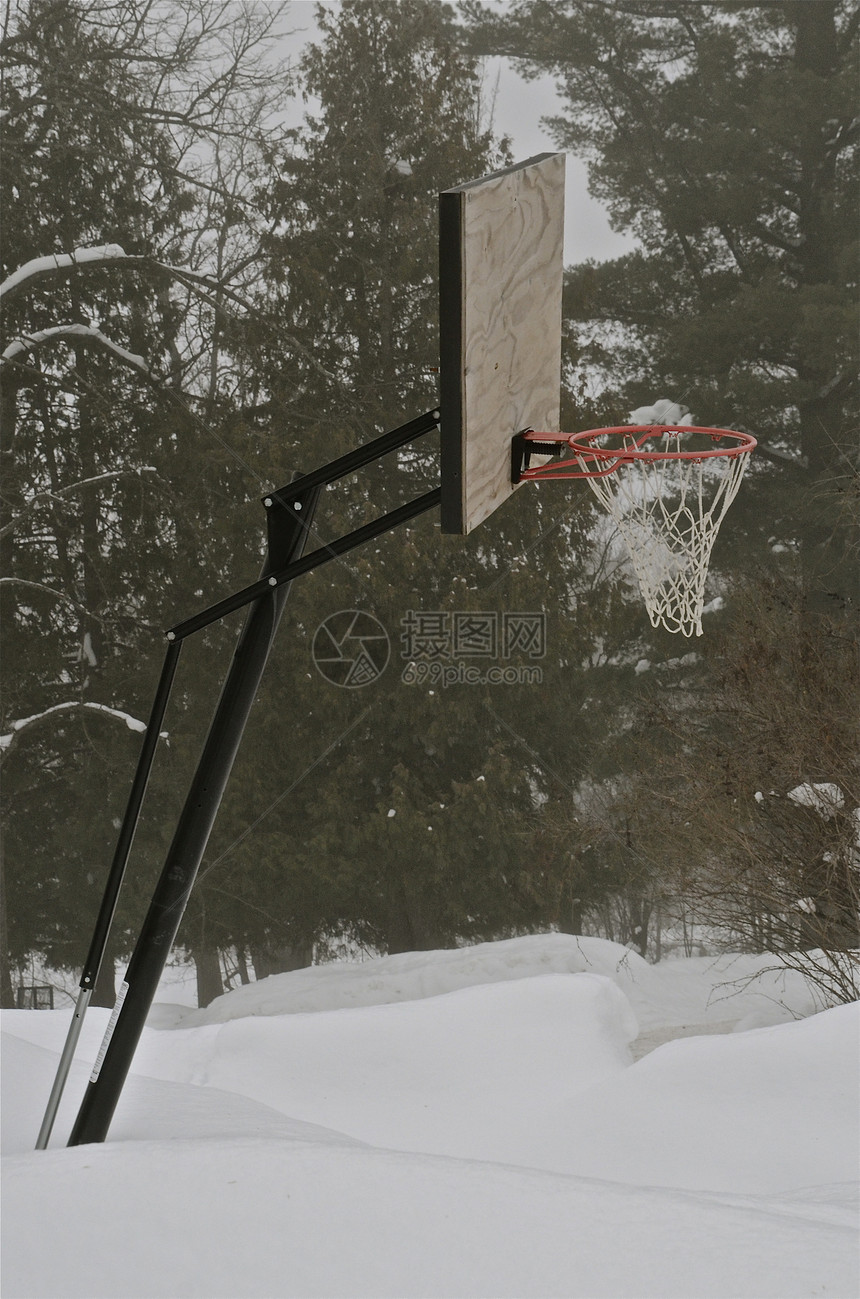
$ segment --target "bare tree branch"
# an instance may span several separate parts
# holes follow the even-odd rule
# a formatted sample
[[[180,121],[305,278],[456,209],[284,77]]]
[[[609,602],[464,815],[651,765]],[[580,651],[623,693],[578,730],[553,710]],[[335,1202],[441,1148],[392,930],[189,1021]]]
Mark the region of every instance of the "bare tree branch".
[[[47,501],[62,502],[67,497],[85,488],[100,482],[128,476],[139,476],[145,473],[157,473],[156,469],[150,466],[144,466],[139,468],[122,470],[108,471],[86,479],[81,480],[57,491],[37,493],[26,502],[25,508],[0,529],[0,538],[10,534],[32,511],[39,504]]]
[[[105,625],[106,621],[64,592],[43,583],[35,582],[15,577],[0,577],[0,584],[14,585],[46,594],[57,600],[65,602],[87,618]]]

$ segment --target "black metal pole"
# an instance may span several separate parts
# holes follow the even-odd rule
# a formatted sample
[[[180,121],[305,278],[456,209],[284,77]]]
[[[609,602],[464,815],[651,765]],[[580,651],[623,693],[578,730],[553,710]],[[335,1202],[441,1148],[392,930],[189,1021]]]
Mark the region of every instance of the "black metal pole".
[[[297,494],[312,486],[329,484],[380,458],[384,455],[439,427],[441,414],[438,409],[425,413],[328,463],[317,469],[296,477],[292,482],[269,493],[266,499],[273,498],[283,503],[293,500]]]
[[[441,488],[437,487],[371,522],[291,562],[283,568],[224,599],[168,630],[167,635],[171,641],[183,639],[249,603],[271,588],[284,584],[332,560],[437,506],[440,502]]]
[[[135,948],[111,1020],[69,1140],[69,1146],[104,1140],[201,862],[268,656],[289,590],[289,584],[272,588],[252,605],[238,643],[174,837]],[[320,489],[312,486],[289,507],[278,504],[267,510],[269,550],[263,575],[282,569],[302,554]]]
[[[182,642],[177,640],[168,645],[123,819],[90,946],[79,985],[80,991],[35,1148],[46,1149],[65,1086],[76,1046],[104,956],[108,938],[150,775],[165,713],[178,663]]]
[[[168,645],[158,685],[112,862],[104,895],[80,982],[81,989],[94,989],[101,965],[120,890],[150,775],[169,697],[178,664],[181,642],[175,642]]]

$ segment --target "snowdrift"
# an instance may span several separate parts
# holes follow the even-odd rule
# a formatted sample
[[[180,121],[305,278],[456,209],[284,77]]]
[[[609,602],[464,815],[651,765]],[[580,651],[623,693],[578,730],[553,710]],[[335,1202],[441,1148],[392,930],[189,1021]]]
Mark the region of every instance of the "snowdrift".
[[[62,1149],[109,1013],[90,1012],[49,1152],[32,1151],[67,1025],[69,1012],[3,1012],[3,1299],[151,1299],[178,1295],[216,1299],[304,1296],[560,1296],[619,1299],[857,1294],[858,1006],[814,1013],[803,984],[770,976],[749,986],[755,959],[673,961],[654,968],[615,944],[543,934],[451,952],[421,953],[278,975],[230,994],[200,1013],[158,1012],[152,1022],[178,1026],[146,1029],[107,1144]],[[634,1060],[638,1045],[695,1030]]]

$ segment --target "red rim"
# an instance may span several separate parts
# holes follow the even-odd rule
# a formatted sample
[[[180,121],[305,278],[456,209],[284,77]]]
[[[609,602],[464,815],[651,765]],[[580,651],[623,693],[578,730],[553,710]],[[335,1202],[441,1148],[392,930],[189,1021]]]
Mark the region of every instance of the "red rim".
[[[651,461],[682,459],[699,460],[723,456],[733,457],[752,451],[757,444],[756,439],[748,434],[726,429],[685,425],[627,425],[585,431],[570,435],[567,441],[572,450],[599,461],[613,461],[613,467],[638,460]],[[649,451],[642,449],[646,442],[668,435],[695,434],[707,435],[714,441],[725,438],[732,439],[737,445],[692,451],[675,450]],[[639,435],[634,448],[610,448],[595,446],[589,440],[609,435],[629,436]]]
[[[724,457],[733,458],[750,453],[758,445],[754,436],[734,430],[686,425],[626,425],[589,430],[574,434],[537,432],[530,429],[518,435],[526,452],[529,444],[567,444],[575,454],[575,459],[556,460],[533,468],[518,468],[515,481],[607,477],[626,464],[672,460],[702,461],[709,458]],[[693,451],[671,450],[650,451],[642,449],[648,441],[670,434],[679,437],[689,433],[703,434],[716,441],[729,438],[733,445]],[[611,448],[594,445],[594,440],[608,435],[638,438],[634,447]],[[538,454],[548,454],[551,448],[547,445],[539,449]],[[586,470],[582,464],[589,459],[594,467]]]

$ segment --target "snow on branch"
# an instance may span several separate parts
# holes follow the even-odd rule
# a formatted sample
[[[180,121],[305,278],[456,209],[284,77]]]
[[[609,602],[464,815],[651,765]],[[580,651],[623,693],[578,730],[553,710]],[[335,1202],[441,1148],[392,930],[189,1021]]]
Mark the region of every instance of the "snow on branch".
[[[250,313],[254,311],[253,305],[226,282],[230,277],[220,279],[185,268],[173,266],[150,257],[126,254],[121,245],[108,244],[89,248],[80,248],[69,254],[53,254],[33,259],[12,273],[0,286],[0,303],[26,287],[29,281],[42,275],[67,273],[83,265],[118,265],[165,274],[195,293],[211,306],[223,309],[224,298]],[[24,352],[54,337],[65,335],[87,338],[104,346],[151,379],[155,377],[143,358],[127,351],[93,327],[80,325],[54,326],[14,341],[0,357],[3,362],[13,361]],[[292,335],[285,335],[285,340],[306,358],[318,372],[342,388],[342,380],[320,363],[310,350],[303,347]],[[254,261],[258,254],[254,252],[231,271],[231,276],[238,274]]]
[[[212,307],[223,309],[223,298],[252,314],[255,308],[241,293],[230,287],[228,279],[246,269],[257,258],[258,252],[248,256],[223,279],[162,262],[150,257],[127,254],[120,245],[107,244],[90,248],[80,248],[69,254],[53,254],[33,259],[12,273],[0,286],[0,303],[26,287],[29,281],[43,275],[62,273],[67,274],[80,266],[97,264],[122,266],[165,274],[195,293]],[[104,346],[152,380],[155,376],[142,357],[126,351],[92,326],[54,326],[14,341],[0,357],[5,362],[16,360],[25,351],[63,333],[87,338]],[[308,360],[314,369],[342,389],[343,381],[320,363],[313,353],[291,335],[283,335],[285,341]]]
[[[131,469],[105,471],[97,475],[81,480],[55,491],[38,492],[26,501],[23,509],[0,529],[0,539],[12,532],[29,514],[38,503],[45,501],[52,501],[62,503],[63,498],[77,491],[97,483],[126,476],[140,476],[144,474],[157,474],[157,469],[153,466],[139,466]]]
[[[176,267],[147,256],[128,254],[119,244],[107,244],[86,248],[79,248],[70,253],[51,254],[32,259],[17,269],[0,284],[0,301],[9,298],[28,285],[29,281],[45,275],[67,274],[83,266],[122,266],[165,273],[190,287],[223,293],[247,309],[249,304],[223,281],[182,267]],[[254,260],[256,255],[245,258],[238,270],[242,269]]]
[[[32,278],[58,272],[66,272],[79,266],[93,263],[110,264],[127,260],[134,261],[139,259],[126,254],[123,248],[117,244],[106,244],[87,248],[79,248],[70,253],[51,254],[32,259],[18,268],[0,284],[0,300],[15,293]]]
[[[37,714],[17,720],[11,724],[9,733],[0,736],[0,753],[9,751],[15,741],[26,729],[44,722],[48,718],[60,714],[83,710],[91,710],[102,713],[122,722],[132,731],[145,732],[147,728],[146,723],[121,710],[93,702],[79,701],[67,701],[53,706]],[[160,732],[161,738],[167,738],[167,732]]]
[[[147,376],[151,377],[151,371],[145,360],[141,355],[130,352],[115,342],[95,327],[82,324],[68,324],[50,327],[21,337],[13,341],[0,355],[0,362],[8,363],[20,356],[44,344],[54,340],[65,340],[70,338],[95,343],[108,349],[128,365],[139,370]]]

